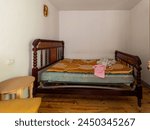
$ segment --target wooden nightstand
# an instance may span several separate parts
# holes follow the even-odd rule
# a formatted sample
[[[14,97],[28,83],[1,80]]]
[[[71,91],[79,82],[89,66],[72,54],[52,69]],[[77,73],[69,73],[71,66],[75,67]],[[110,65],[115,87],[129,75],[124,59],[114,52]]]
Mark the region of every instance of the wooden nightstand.
[[[3,99],[3,95],[8,94],[15,94],[15,97],[18,98],[23,98],[23,90],[26,88],[28,88],[29,92],[29,98],[32,98],[33,97],[32,93],[33,87],[33,83],[35,79],[33,76],[20,76],[22,77],[17,77],[13,78],[0,82],[0,94],[2,98],[0,99]]]

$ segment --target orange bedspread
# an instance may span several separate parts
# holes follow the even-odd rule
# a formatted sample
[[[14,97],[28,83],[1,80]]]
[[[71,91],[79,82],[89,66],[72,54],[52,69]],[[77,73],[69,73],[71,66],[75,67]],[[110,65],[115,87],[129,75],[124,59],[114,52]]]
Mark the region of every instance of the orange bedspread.
[[[91,60],[75,59],[64,59],[60,61],[49,68],[48,69],[47,71],[54,72],[65,72],[82,73],[94,73],[94,69],[93,66],[97,64],[97,60],[95,59]],[[118,74],[128,74],[132,72],[132,68],[130,68],[127,66],[119,62],[116,62],[116,63],[109,67],[107,67],[105,73]]]

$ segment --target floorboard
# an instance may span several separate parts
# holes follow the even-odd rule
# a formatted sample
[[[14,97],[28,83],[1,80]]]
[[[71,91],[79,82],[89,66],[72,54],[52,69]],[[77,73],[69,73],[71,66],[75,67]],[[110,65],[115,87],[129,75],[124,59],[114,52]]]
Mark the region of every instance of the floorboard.
[[[42,97],[42,102],[40,107],[39,110],[40,113],[135,113],[139,112],[146,113],[150,112],[150,88],[144,87],[143,88],[143,95],[142,106],[141,111],[139,110],[136,97],[120,96],[109,96],[105,97],[92,95],[86,95],[64,94],[39,94],[36,96],[41,97]]]

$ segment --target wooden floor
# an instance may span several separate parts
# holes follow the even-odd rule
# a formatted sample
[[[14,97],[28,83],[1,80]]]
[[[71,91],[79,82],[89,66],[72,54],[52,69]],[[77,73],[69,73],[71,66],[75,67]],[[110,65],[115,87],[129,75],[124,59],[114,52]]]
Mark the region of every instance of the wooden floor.
[[[150,88],[143,87],[143,96],[141,112],[139,109],[137,105],[137,101],[136,97],[130,97],[122,96],[115,97],[117,96],[111,97],[103,97],[91,95],[76,95],[66,94],[68,95],[60,94],[39,94],[36,96],[42,97],[42,102],[40,107],[39,112],[44,113],[106,113],[135,113],[140,112],[145,113],[150,112]]]

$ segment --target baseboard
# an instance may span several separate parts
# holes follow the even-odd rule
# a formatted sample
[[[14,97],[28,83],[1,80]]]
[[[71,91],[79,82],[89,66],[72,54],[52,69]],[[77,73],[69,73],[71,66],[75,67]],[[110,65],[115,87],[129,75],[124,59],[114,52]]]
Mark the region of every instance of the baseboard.
[[[144,81],[142,79],[142,85],[146,87],[149,87],[150,89],[150,85]]]

